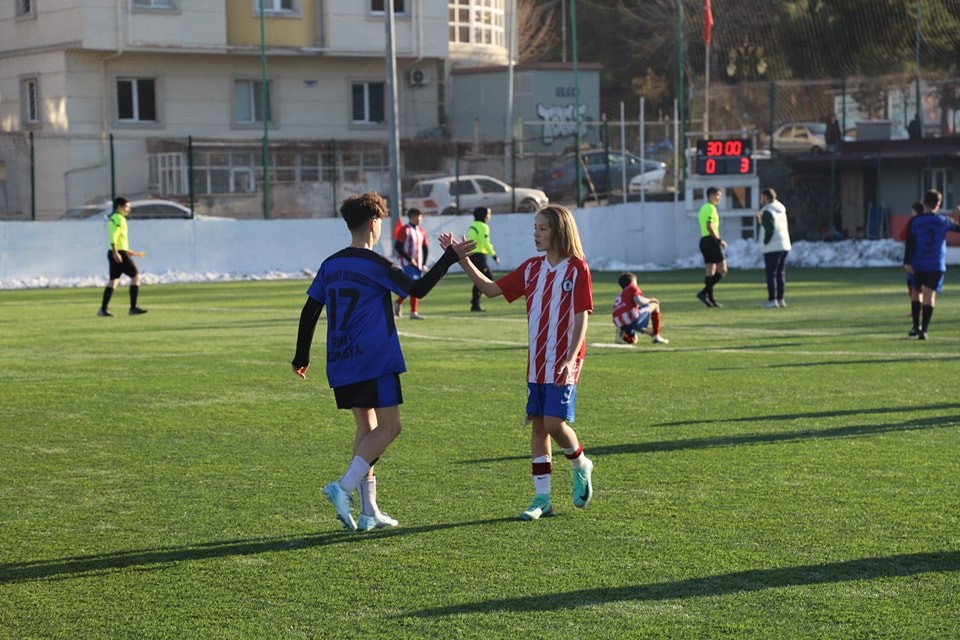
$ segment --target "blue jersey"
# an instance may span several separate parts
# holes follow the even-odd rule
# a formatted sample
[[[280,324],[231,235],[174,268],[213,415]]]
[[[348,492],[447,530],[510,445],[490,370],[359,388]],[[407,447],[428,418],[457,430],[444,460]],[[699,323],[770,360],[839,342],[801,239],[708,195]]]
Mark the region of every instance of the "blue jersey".
[[[904,259],[904,264],[910,264],[915,271],[946,271],[946,232],[960,230],[960,226],[947,216],[926,212],[914,216],[909,220],[907,229]]]
[[[307,292],[308,296],[326,308],[327,324],[326,369],[329,385],[335,388],[390,374],[402,373],[406,370],[392,310],[391,292],[403,297],[408,293],[410,280],[395,263],[370,250],[357,248],[346,248],[327,258],[322,264],[312,284]]]

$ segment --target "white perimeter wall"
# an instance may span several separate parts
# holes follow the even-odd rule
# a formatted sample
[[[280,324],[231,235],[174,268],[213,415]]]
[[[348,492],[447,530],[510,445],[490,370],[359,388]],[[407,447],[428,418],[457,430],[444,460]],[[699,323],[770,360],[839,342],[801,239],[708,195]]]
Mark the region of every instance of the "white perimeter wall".
[[[315,270],[323,258],[349,244],[349,233],[341,219],[267,220],[229,220],[212,218],[193,220],[147,220],[130,222],[131,249],[148,252],[138,263],[143,274],[233,274],[237,276],[255,276],[272,272],[293,273]],[[682,257],[698,254],[699,232],[695,217],[670,203],[634,203],[578,210],[575,214],[589,264],[597,271],[612,263],[669,265]],[[0,286],[24,285],[60,280],[106,282],[107,228],[104,220],[0,223]],[[495,214],[491,224],[492,241],[502,262],[499,269],[511,269],[535,253],[532,237],[534,214]],[[434,215],[423,220],[432,244],[431,261],[439,255],[436,239],[440,232],[449,231],[461,237],[474,219],[470,216],[443,217]],[[382,244],[385,248],[392,238],[386,225]]]

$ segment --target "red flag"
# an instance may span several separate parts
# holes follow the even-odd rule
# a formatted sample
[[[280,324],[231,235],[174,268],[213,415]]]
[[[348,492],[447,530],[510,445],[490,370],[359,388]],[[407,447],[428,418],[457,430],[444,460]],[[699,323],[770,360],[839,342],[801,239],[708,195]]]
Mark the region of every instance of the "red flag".
[[[712,29],[714,25],[714,21],[711,8],[711,0],[705,0],[705,13],[703,27],[703,38],[705,46],[709,46],[711,42]]]

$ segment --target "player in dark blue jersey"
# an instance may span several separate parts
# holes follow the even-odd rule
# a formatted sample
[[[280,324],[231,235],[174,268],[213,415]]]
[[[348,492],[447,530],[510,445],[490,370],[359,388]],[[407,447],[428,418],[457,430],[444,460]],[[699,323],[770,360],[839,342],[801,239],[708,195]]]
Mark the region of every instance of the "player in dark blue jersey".
[[[921,340],[925,340],[935,305],[936,294],[942,290],[946,265],[946,234],[951,231],[960,231],[960,225],[946,216],[937,214],[942,202],[942,196],[939,191],[931,189],[925,193],[923,200],[923,211],[910,219],[907,226],[903,264],[907,274],[912,275],[919,292],[918,304],[912,304],[913,327],[909,335],[915,335]]]
[[[376,499],[376,480],[372,466],[401,431],[399,406],[403,401],[399,374],[406,370],[392,310],[391,295],[425,297],[459,258],[456,251],[470,251],[475,243],[468,241],[455,243],[452,234],[441,234],[442,246],[450,246],[431,269],[418,280],[411,279],[399,266],[373,251],[380,238],[383,219],[389,215],[386,201],[378,194],[371,192],[345,199],[340,210],[352,235],[351,245],[324,260],[308,292],[308,297],[300,315],[296,352],[292,365],[294,372],[304,379],[310,362],[310,350],[321,311],[326,307],[327,321],[326,372],[339,409],[352,409],[356,424],[353,459],[342,478],[325,486],[323,491],[335,508],[338,517],[348,530],[396,527],[397,521],[379,511]],[[359,521],[354,520],[350,506],[350,496],[355,489],[360,491],[361,511]]]

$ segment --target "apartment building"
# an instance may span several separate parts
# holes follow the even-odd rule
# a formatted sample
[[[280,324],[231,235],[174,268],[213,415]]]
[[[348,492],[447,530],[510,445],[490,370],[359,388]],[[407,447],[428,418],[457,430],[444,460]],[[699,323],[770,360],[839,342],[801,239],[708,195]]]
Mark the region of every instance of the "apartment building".
[[[10,0],[0,3],[0,215],[7,219],[56,219],[70,207],[107,200],[112,193],[194,200],[198,212],[243,217],[261,212],[265,165],[269,171],[270,207],[277,215],[307,217],[334,215],[341,194],[385,187],[388,174],[385,0]],[[506,64],[504,0],[394,0],[399,134],[402,140],[428,136],[448,126],[450,70],[455,67]]]

